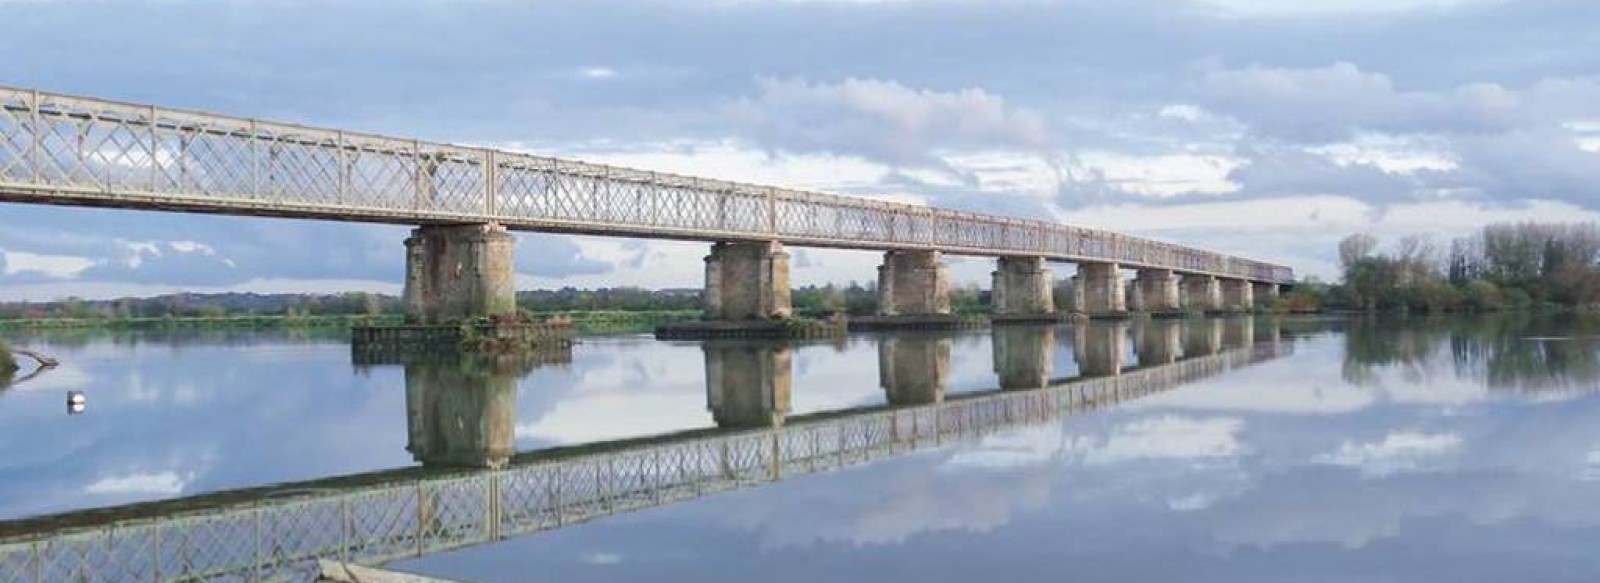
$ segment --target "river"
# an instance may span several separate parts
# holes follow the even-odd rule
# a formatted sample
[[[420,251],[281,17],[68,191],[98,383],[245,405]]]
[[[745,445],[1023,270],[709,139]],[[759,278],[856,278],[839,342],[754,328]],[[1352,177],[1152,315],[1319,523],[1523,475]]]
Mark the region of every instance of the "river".
[[[274,556],[287,566],[311,556],[379,556],[373,539],[395,543],[413,524],[452,519],[406,517],[451,501],[445,492],[484,485],[497,501],[469,509],[495,522],[483,530],[407,538],[400,552],[383,551],[385,568],[472,582],[572,581],[1189,580],[1244,581],[1588,581],[1600,571],[1600,323],[1588,318],[1507,314],[1467,318],[1227,318],[1007,327],[988,330],[855,335],[828,342],[663,342],[639,335],[585,337],[568,353],[498,360],[444,358],[406,363],[353,359],[348,341],[336,334],[276,331],[11,333],[7,340],[60,358],[62,366],[0,391],[0,582],[48,580],[150,581],[208,568],[220,580],[249,580]],[[337,502],[335,551],[281,551],[323,534],[285,521],[259,526],[284,508],[318,509]],[[420,483],[435,497],[390,511],[366,503]],[[86,395],[86,411],[68,414],[67,391]],[[254,530],[206,531],[240,523],[254,519]]]

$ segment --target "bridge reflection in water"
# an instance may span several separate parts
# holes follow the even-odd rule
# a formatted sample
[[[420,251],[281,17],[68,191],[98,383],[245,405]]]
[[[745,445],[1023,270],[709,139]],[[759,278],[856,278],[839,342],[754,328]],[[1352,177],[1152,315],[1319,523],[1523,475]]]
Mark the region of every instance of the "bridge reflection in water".
[[[1051,379],[1058,328],[1039,326],[999,327],[992,333],[999,390],[946,395],[951,339],[934,335],[885,336],[880,339],[880,379],[888,405],[803,415],[789,415],[792,344],[704,344],[708,408],[721,427],[656,437],[512,454],[516,378],[544,361],[502,362],[464,361],[407,366],[408,449],[424,466],[4,522],[0,522],[0,583],[200,581],[310,581],[319,558],[371,565],[476,545],[655,506],[969,440],[1011,428],[1042,423],[1176,387],[1291,352],[1273,331],[1257,344],[1253,319],[1095,323],[1071,329],[1080,377]],[[1138,367],[1123,366],[1130,345],[1138,356]]]

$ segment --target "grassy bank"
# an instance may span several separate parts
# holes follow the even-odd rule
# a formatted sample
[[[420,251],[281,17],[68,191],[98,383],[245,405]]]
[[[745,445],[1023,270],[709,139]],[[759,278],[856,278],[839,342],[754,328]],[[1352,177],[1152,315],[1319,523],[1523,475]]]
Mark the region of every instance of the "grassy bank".
[[[355,326],[402,324],[403,316],[385,314],[376,316],[362,315],[315,315],[307,316],[255,315],[200,317],[121,318],[38,318],[0,319],[0,331],[89,330],[227,330],[250,329],[308,329],[341,330]],[[536,321],[557,318],[567,318],[582,333],[610,333],[648,330],[663,322],[698,317],[698,311],[684,310],[640,311],[596,311],[549,312],[533,311],[525,313]]]
[[[290,316],[274,315],[243,315],[241,316],[133,318],[46,318],[0,319],[0,330],[104,329],[186,329],[297,328],[348,328],[355,325],[401,323],[401,317],[386,315],[373,316],[361,315]]]

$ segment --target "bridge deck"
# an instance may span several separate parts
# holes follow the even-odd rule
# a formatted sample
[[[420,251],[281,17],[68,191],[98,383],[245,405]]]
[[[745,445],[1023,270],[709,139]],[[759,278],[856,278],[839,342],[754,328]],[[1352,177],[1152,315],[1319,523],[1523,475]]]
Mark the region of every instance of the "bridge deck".
[[[1106,262],[1279,283],[1292,282],[1290,268],[1189,247],[1095,229],[640,170],[501,151],[238,118],[0,87],[0,201],[406,224],[497,222],[513,229],[713,241],[779,241],[787,244],[858,249],[936,249],[955,254],[1044,256],[1056,260]]]
[[[876,407],[791,418],[783,428],[740,431],[711,431],[521,455],[506,469],[489,471],[441,471],[412,468],[0,523],[0,583],[312,580],[320,558],[371,566],[471,546],[801,475],[829,471],[877,459],[968,440],[1005,429],[1041,423],[1172,388],[1290,352],[1291,344],[1264,343],[1170,364],[1131,370],[1118,376],[1071,380],[1047,389],[953,397],[943,404],[898,408]]]

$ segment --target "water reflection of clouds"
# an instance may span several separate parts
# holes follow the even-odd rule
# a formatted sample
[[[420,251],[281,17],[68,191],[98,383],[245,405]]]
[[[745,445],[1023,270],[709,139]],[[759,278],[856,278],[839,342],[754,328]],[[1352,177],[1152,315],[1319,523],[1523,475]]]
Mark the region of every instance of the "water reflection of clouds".
[[[92,341],[78,345],[31,344],[62,359],[62,367],[1,397],[0,401],[0,503],[0,516],[15,517],[76,507],[112,505],[235,487],[406,465],[403,384],[398,370],[375,369],[364,375],[351,375],[348,346],[316,344],[251,356],[237,345],[193,343],[174,349],[152,342],[116,344]],[[70,417],[64,413],[64,390],[83,390],[90,400],[87,413]]]
[[[1366,477],[1381,477],[1397,473],[1426,471],[1437,468],[1443,461],[1442,456],[1459,452],[1462,445],[1462,437],[1454,433],[1440,433],[1436,434],[1408,431],[1398,431],[1387,434],[1381,441],[1360,443],[1345,440],[1336,450],[1312,456],[1313,463],[1350,467],[1357,469]]]

